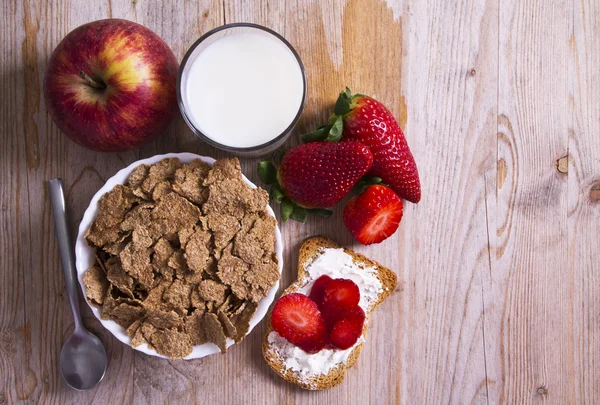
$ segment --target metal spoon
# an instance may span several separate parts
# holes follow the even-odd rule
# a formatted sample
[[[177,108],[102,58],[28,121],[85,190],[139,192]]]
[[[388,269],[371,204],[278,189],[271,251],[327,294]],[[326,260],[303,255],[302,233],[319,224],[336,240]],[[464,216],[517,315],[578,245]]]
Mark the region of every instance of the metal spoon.
[[[83,391],[91,389],[103,379],[107,364],[107,357],[105,349],[101,341],[83,326],[78,303],[75,262],[67,221],[66,207],[63,189],[63,183],[61,179],[52,179],[47,182],[53,214],[57,238],[67,292],[74,319],[75,329],[73,333],[63,346],[60,355],[60,369],[64,380],[73,389]]]

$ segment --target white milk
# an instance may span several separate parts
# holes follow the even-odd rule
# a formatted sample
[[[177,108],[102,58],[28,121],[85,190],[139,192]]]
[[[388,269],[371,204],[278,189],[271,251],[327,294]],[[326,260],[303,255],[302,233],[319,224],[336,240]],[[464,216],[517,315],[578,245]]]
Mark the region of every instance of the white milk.
[[[256,32],[232,33],[216,40],[204,49],[191,55],[185,67],[181,86],[182,96],[188,118],[205,136],[223,145],[242,148],[260,145],[268,142],[283,133],[292,122],[301,107],[304,88],[303,75],[298,62],[291,50],[281,40],[268,33]]]

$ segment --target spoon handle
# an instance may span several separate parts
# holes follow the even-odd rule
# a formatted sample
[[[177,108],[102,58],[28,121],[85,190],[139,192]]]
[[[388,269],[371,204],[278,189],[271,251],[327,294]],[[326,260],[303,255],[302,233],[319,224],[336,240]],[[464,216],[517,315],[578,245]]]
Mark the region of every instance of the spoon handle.
[[[55,230],[56,234],[65,282],[65,286],[68,294],[69,300],[73,315],[76,329],[81,326],[81,319],[77,294],[75,262],[70,234],[67,221],[67,214],[62,179],[56,178],[47,181],[55,226]]]

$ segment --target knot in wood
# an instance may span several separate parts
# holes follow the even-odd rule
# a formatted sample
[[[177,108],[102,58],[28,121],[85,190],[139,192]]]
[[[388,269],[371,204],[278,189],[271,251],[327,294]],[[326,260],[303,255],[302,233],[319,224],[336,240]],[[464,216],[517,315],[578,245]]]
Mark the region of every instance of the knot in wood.
[[[589,197],[592,202],[600,202],[600,181],[598,181],[591,186],[590,191]]]
[[[567,174],[568,172],[568,155],[565,155],[557,160],[556,163],[556,167],[558,172],[562,174]]]

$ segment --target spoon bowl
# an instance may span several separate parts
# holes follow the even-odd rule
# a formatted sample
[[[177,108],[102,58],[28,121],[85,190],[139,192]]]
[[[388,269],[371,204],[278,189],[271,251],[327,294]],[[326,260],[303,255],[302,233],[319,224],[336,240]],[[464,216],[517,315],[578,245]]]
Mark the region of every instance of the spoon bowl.
[[[91,389],[101,381],[105,373],[107,362],[107,357],[105,349],[101,341],[95,335],[82,328],[76,329],[63,346],[60,355],[60,371],[65,382],[73,389],[83,391]]]

